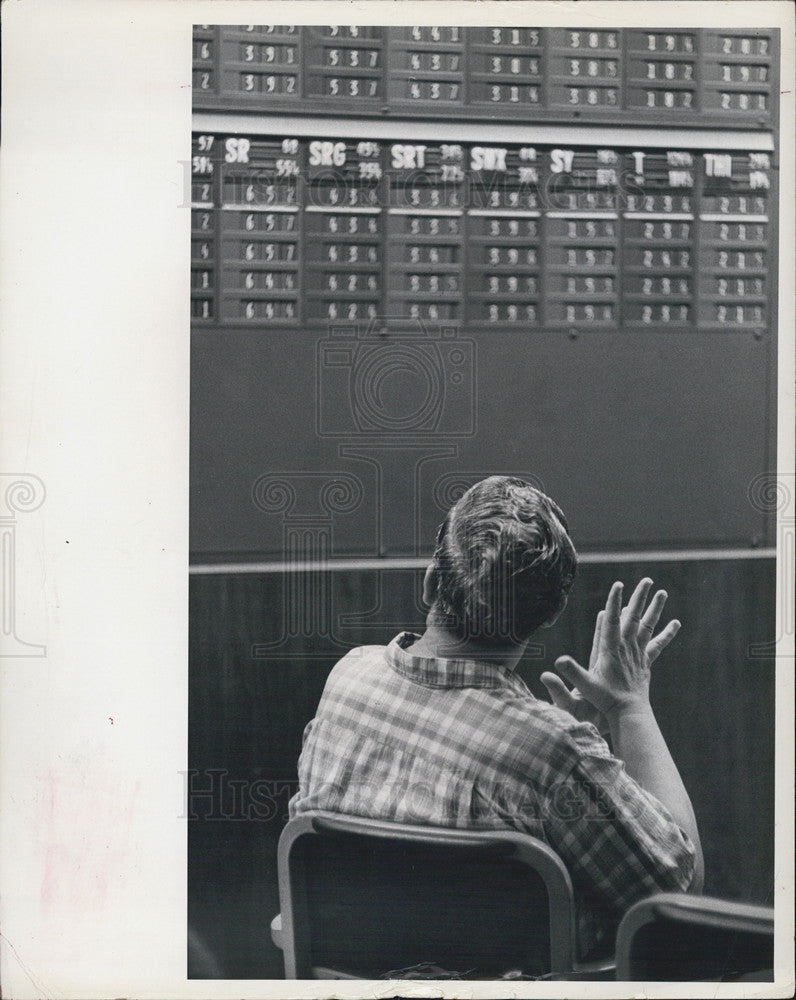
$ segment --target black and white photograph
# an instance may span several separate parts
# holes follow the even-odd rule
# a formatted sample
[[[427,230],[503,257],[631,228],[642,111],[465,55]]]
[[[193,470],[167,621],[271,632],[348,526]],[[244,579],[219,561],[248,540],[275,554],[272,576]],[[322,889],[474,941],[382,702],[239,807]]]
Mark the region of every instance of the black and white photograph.
[[[0,460],[3,546],[1,983],[10,999],[31,997],[624,996],[642,988],[653,996],[790,996],[793,988],[793,665],[796,490],[793,468],[794,13],[787,3],[284,3],[278,2],[120,3],[101,29],[97,0],[35,1],[32,14],[3,6],[3,297],[4,427]]]

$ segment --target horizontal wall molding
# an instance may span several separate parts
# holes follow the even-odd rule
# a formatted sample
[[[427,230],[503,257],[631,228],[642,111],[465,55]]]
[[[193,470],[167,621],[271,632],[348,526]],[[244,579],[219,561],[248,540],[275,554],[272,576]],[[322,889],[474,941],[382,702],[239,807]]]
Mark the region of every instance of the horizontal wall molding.
[[[207,564],[198,563],[189,567],[190,575],[255,574],[305,572],[350,572],[380,570],[424,570],[431,559],[431,555],[424,557],[367,558],[331,559],[321,562],[287,562],[271,561]],[[579,564],[607,564],[618,563],[724,561],[758,559],[775,559],[777,554],[775,547],[754,549],[694,549],[675,551],[660,550],[591,552],[579,554]]]

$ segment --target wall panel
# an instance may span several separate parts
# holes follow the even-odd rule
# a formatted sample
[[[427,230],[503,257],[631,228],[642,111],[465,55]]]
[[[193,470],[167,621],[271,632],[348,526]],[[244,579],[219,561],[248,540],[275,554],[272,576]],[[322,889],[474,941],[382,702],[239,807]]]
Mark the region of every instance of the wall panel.
[[[328,672],[348,643],[387,642],[402,627],[423,628],[416,597],[417,572],[396,572],[384,585],[383,600],[392,613],[372,616],[376,624],[338,628],[342,649],[332,637],[286,635],[283,613],[285,586],[280,574],[195,575],[191,581],[190,763],[193,770],[189,802],[189,889],[191,922],[212,946],[229,977],[281,976],[280,958],[268,941],[267,924],[277,907],[275,848],[294,786],[303,727],[312,718]],[[539,633],[519,669],[538,697],[547,697],[535,677],[565,651],[585,661],[590,645],[590,625],[613,579],[623,579],[629,587],[647,572],[671,594],[666,612],[683,620],[681,634],[655,667],[652,697],[658,719],[692,797],[700,826],[707,870],[706,893],[769,904],[773,898],[774,662],[749,648],[773,639],[775,572],[773,559],[582,566],[568,609],[554,628]],[[330,584],[334,617],[373,606],[378,587],[375,572],[340,572]]]

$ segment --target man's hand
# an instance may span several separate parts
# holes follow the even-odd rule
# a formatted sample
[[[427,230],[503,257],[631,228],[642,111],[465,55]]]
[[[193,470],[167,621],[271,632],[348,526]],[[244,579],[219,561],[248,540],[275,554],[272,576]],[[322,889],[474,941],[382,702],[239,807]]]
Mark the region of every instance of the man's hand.
[[[556,668],[574,687],[570,692],[560,679],[551,674],[544,675],[542,679],[555,703],[582,720],[595,722],[602,731],[608,729],[613,715],[634,706],[645,707],[649,705],[650,666],[679,631],[680,623],[674,619],[653,638],[667,595],[662,589],[656,593],[648,607],[644,609],[652,584],[650,578],[644,578],[637,586],[626,607],[622,608],[623,585],[617,581],[612,587],[604,610],[598,617],[589,669],[585,670],[570,657],[560,657],[556,662]],[[584,700],[596,714],[590,715]]]

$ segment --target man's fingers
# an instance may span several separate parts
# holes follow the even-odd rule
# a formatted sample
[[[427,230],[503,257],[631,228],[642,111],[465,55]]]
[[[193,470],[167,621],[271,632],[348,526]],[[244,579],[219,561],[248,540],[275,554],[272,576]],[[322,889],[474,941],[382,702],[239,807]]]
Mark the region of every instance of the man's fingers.
[[[584,695],[588,698],[590,693],[596,688],[589,673],[585,670],[570,657],[566,656],[562,656],[556,660],[555,665],[557,671]]]
[[[654,596],[649,605],[642,619],[639,629],[639,639],[644,642],[648,643],[657,625],[668,595],[665,590],[659,590]]]
[[[681,624],[678,620],[672,620],[660,633],[649,642],[646,652],[650,663],[654,661],[672,640],[680,630]]]
[[[623,589],[623,584],[617,581],[612,586],[607,599],[601,633],[601,649],[607,646],[614,647],[620,642],[620,619]]]
[[[635,638],[642,620],[643,611],[652,583],[651,578],[645,577],[638,584],[621,616],[622,635],[626,638]]]
[[[589,661],[589,670],[593,667],[599,652],[601,635],[605,613],[602,609],[597,616],[592,648]]]
[[[548,692],[553,703],[559,708],[568,709],[574,699],[561,678],[551,672],[546,672],[541,675],[541,680]]]

